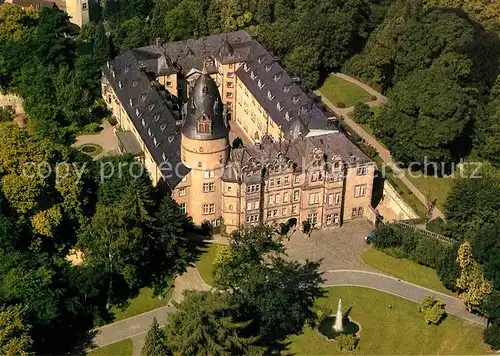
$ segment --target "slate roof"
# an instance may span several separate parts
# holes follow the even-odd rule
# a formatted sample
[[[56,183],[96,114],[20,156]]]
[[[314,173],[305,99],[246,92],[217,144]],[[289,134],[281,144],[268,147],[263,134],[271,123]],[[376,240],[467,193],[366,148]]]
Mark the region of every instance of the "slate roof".
[[[140,69],[132,51],[127,51],[117,57],[101,68],[103,72],[117,96],[122,106],[126,111],[131,120],[157,165],[165,168],[163,173],[166,181],[172,187],[176,186],[190,170],[182,164],[180,154],[180,133],[176,126],[176,121],[158,92],[156,87]],[[176,166],[178,174],[174,174]]]
[[[302,171],[308,168],[307,166],[312,162],[316,150],[319,149],[322,154],[326,155],[326,160],[331,162],[332,159],[341,160],[348,166],[364,165],[373,161],[368,157],[341,132],[333,132],[328,134],[311,137],[302,138],[290,141],[266,143],[259,145],[233,150],[231,153],[230,164],[235,172],[240,172],[242,167],[247,166],[251,166],[259,168],[255,172],[260,174],[260,169],[266,166],[276,164],[278,157],[282,156],[285,161],[293,164],[295,171]]]
[[[228,137],[229,131],[226,123],[225,114],[219,91],[215,82],[207,73],[202,73],[195,82],[191,96],[187,105],[187,115],[181,130],[184,135],[192,139],[201,140],[214,140]],[[203,116],[211,121],[211,133],[202,133],[198,132],[197,123]]]

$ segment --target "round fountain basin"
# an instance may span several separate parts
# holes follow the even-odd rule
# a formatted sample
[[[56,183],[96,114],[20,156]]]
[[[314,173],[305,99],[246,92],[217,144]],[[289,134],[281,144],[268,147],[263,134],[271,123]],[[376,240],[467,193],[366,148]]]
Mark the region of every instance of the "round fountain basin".
[[[334,329],[335,322],[336,320],[336,316],[331,316],[326,318],[323,323],[319,326],[318,330],[320,334],[330,340],[336,339],[334,338],[340,334],[356,335],[360,329],[360,325],[353,321],[349,318],[343,318],[343,329],[340,333]]]

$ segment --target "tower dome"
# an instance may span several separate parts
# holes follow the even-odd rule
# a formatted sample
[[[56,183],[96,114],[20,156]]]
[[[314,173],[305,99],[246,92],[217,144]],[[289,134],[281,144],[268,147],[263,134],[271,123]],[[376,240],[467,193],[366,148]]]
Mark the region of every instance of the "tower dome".
[[[214,140],[226,137],[228,136],[228,129],[225,118],[225,114],[219,91],[215,82],[208,74],[202,73],[195,83],[191,96],[187,105],[187,115],[184,123],[181,129],[182,134],[188,138],[198,140]]]

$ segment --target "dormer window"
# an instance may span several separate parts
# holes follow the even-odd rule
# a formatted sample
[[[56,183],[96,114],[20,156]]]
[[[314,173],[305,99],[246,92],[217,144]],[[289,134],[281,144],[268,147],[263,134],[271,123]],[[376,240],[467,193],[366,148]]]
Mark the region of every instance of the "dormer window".
[[[247,64],[248,63],[244,63],[243,68],[245,72],[247,72],[251,69],[250,68]]]
[[[175,137],[171,135],[167,137],[167,139],[169,143],[172,143]]]
[[[262,64],[264,60],[264,56],[259,56],[258,59],[258,63],[261,64]]]
[[[258,85],[259,89],[263,89],[265,85],[265,83],[262,83],[260,79],[258,81]]]
[[[130,69],[128,68],[130,67],[125,67],[124,72],[127,73],[128,73]]]
[[[158,115],[157,113],[154,117],[154,121],[157,122],[159,121],[160,117],[159,113]]]
[[[276,95],[273,95],[271,91],[268,91],[268,95],[267,95],[269,100],[273,100],[275,96]]]
[[[307,113],[308,111],[308,110],[307,106],[303,105],[300,109],[302,113]]]
[[[255,80],[257,77],[255,73],[253,72],[255,71],[251,71],[251,72],[250,76],[252,80]]]
[[[158,142],[156,137],[153,137],[153,142],[156,148],[157,146],[158,148],[159,143],[160,142]]]
[[[291,115],[290,117],[288,110],[285,114],[285,119],[286,121],[290,121],[291,119]]]
[[[294,95],[292,98],[293,103],[296,104],[299,102],[299,97],[298,95]]]
[[[166,161],[166,155],[163,151],[162,153],[162,160],[165,161]]]
[[[161,132],[162,131],[164,131],[167,125],[165,124],[164,124],[160,125]]]
[[[148,110],[151,111],[155,108],[155,104],[151,104],[148,106]]]
[[[265,69],[267,73],[268,72],[271,70],[272,66],[272,64],[268,64],[270,65],[266,65]]]
[[[278,82],[281,77],[281,75],[282,74],[278,73],[273,76],[273,80],[276,82]]]
[[[133,106],[133,102],[131,98],[129,100],[129,104],[132,108]]]
[[[279,101],[277,103],[277,109],[281,112],[283,109],[283,107]]]
[[[135,87],[138,85],[138,81],[133,81],[132,86]]]
[[[147,99],[147,95],[145,94],[141,94],[141,98],[143,102],[144,101]]]
[[[150,128],[148,128],[148,134],[151,138],[152,137],[152,133]]]
[[[142,125],[145,127],[146,125],[144,118],[141,120]]]
[[[141,117],[142,116],[141,113],[137,107],[135,111],[137,117]]]
[[[209,58],[206,58],[205,61],[205,65],[206,67],[210,67],[214,65],[214,63],[213,59]]]
[[[208,115],[205,114],[199,118],[197,125],[197,129],[198,133],[203,134],[211,134],[212,132],[212,121]]]
[[[107,61],[107,68],[110,68],[110,63],[111,62]]]
[[[284,92],[287,93],[290,91],[291,87],[291,85],[285,85],[283,88]]]
[[[113,78],[116,78],[116,73],[113,69],[112,71],[112,74]]]
[[[122,81],[119,81],[118,84],[120,89],[124,88],[123,87],[123,85]]]

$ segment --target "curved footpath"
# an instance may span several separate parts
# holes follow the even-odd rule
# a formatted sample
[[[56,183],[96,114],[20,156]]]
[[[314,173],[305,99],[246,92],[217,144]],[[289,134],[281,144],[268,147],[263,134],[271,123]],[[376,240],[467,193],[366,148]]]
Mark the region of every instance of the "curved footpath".
[[[352,270],[328,270],[323,273],[324,280],[323,287],[348,286],[358,286],[377,290],[395,295],[416,302],[421,302],[427,294],[433,295],[445,303],[447,312],[469,322],[485,326],[486,322],[484,318],[472,314],[465,310],[462,302],[457,298],[379,273],[375,272]],[[171,306],[166,306],[96,329],[96,335],[93,340],[96,347],[102,347],[125,339],[132,338],[142,337],[146,334],[150,327],[153,317],[157,318],[158,322],[161,326],[165,324],[169,314],[176,310]]]
[[[374,272],[351,270],[330,270],[324,272],[324,287],[345,286],[356,286],[374,289],[385,292],[416,302],[421,302],[426,295],[432,295],[446,304],[446,309],[447,313],[454,315],[467,321],[481,325],[486,327],[486,319],[470,313],[464,308],[464,304],[457,298],[408,282],[389,276],[380,273]]]

